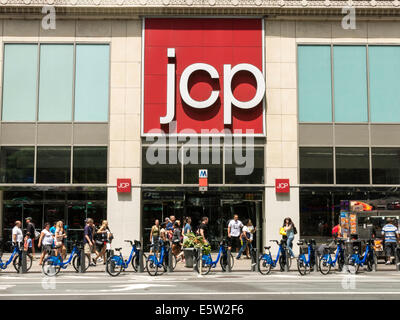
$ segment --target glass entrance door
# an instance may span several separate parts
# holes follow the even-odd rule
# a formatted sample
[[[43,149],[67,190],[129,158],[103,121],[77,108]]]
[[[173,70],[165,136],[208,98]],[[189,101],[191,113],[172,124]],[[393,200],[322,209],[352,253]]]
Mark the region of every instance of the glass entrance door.
[[[248,219],[250,219],[253,225],[257,229],[253,237],[253,246],[256,247],[261,248],[262,242],[262,201],[258,200],[221,200],[222,217],[221,218],[224,222],[223,232],[225,239],[227,236],[227,229],[229,221],[233,218],[234,214],[236,214],[239,216],[239,220],[243,222]]]

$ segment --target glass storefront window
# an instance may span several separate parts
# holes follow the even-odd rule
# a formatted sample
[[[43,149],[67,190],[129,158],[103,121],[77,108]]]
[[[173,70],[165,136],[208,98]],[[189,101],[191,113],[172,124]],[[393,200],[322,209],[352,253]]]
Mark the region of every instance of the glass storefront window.
[[[225,147],[225,184],[264,184],[264,147],[247,147],[242,150],[242,159],[238,159],[235,155],[235,149]],[[245,169],[246,166],[249,170]]]
[[[74,147],[73,152],[73,183],[107,183],[107,147]]]
[[[38,51],[38,44],[4,44],[4,65],[3,78],[2,121],[36,121],[37,87]]]
[[[374,184],[400,184],[400,148],[372,148],[372,178]]]
[[[359,46],[342,45],[333,47],[333,58],[334,98],[335,122],[368,122],[367,94],[367,88],[366,59],[367,55],[365,46]]]
[[[211,148],[213,147],[197,148],[195,146],[193,150],[197,151],[198,157],[196,157],[198,160],[198,164],[194,164],[190,163],[184,165],[184,184],[198,184],[199,180],[199,169],[208,169],[208,184],[223,184],[223,175],[222,152],[222,148]],[[189,147],[184,148],[184,152],[189,152]]]
[[[400,91],[398,88],[400,69],[400,46],[369,46],[368,51],[369,68],[370,106],[371,122],[400,122],[400,113],[398,109],[398,106],[400,102]]]
[[[333,148],[325,147],[300,147],[300,183],[305,184],[333,184]]]
[[[104,122],[108,121],[109,87],[109,44],[76,44],[76,63],[75,86],[75,113],[74,117],[75,121],[84,122]]]
[[[0,179],[1,183],[34,183],[34,147],[1,147],[0,154]]]
[[[170,153],[170,149],[166,147],[158,147],[153,146],[149,147],[144,147],[142,150],[142,184],[181,184],[181,164],[178,158],[178,150],[176,153],[176,157],[171,157]],[[159,163],[155,163],[155,159],[159,159]]]
[[[299,115],[299,122],[332,122],[331,78],[331,46],[327,45],[298,45],[298,93]]]
[[[336,151],[336,184],[370,184],[369,167],[369,148],[348,148],[337,147],[335,151]]]
[[[39,111],[38,115],[39,121],[71,121],[72,117],[73,93],[73,74],[74,52],[74,46],[71,44],[41,44],[40,47],[39,98]]]
[[[70,158],[71,148],[69,147],[37,147],[37,172],[36,183],[70,183],[71,157]]]

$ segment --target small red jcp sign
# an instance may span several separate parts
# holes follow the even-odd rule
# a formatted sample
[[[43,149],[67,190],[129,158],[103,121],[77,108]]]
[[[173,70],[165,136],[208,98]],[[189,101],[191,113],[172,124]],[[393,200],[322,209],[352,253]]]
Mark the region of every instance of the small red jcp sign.
[[[127,193],[131,192],[131,179],[122,179],[118,178],[117,181],[117,192],[120,193]]]
[[[290,188],[289,179],[275,179],[275,187],[276,193],[288,193],[290,192]]]

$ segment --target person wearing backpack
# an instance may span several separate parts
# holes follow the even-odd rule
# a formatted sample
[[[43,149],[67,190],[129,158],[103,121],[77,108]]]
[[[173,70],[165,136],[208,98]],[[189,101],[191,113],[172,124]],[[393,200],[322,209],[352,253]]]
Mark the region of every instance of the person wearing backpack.
[[[291,218],[288,217],[284,219],[283,226],[285,233],[286,231],[287,243],[287,247],[292,258],[295,258],[295,256],[292,250],[294,237],[297,232],[297,230],[294,224],[291,219]]]
[[[32,251],[32,259],[35,260],[35,243],[36,235],[35,226],[32,222],[32,218],[30,217],[28,217],[25,219],[26,225],[27,223],[26,228],[27,232],[25,233],[28,234],[29,232],[29,236],[31,240],[32,244],[31,243]],[[39,235],[40,237],[40,234]]]

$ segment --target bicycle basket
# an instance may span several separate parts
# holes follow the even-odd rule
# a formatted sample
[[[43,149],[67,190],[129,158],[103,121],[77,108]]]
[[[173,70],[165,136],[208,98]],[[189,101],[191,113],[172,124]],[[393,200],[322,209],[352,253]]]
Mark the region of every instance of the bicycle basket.
[[[310,253],[308,251],[308,246],[301,246],[299,247],[300,249],[300,254],[306,254]]]

